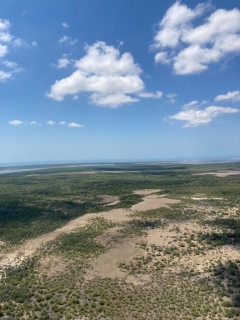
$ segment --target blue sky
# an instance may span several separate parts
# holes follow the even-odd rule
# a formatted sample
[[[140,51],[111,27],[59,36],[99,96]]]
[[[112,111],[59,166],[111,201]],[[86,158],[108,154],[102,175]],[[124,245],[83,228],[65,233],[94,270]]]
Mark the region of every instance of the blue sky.
[[[179,1],[131,0],[114,1],[110,0],[69,1],[63,0],[59,1],[1,0],[0,8],[0,162],[91,160],[119,159],[123,160],[140,159],[199,159],[203,157],[240,157],[240,6],[238,0],[221,0],[201,3],[194,0]]]

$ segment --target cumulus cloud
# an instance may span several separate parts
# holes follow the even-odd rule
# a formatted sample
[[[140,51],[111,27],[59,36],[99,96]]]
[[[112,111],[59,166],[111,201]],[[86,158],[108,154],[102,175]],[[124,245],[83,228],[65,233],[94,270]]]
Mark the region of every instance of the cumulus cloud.
[[[76,127],[80,128],[81,126],[81,128],[86,126],[85,125],[76,123],[74,122],[72,122],[68,124],[68,127],[73,128],[78,128]]]
[[[11,35],[9,32],[10,27],[11,25],[9,21],[10,20],[0,19],[0,42],[4,42],[7,43],[11,41],[13,37]]]
[[[240,101],[240,90],[236,90],[238,91],[228,92],[228,93],[224,95],[224,94],[216,96],[214,100],[217,101],[229,101],[236,102]]]
[[[67,36],[64,36],[59,39],[59,43],[63,44],[64,43],[68,45],[73,45],[77,43],[79,41],[76,39],[71,39],[71,38]]]
[[[163,93],[160,91],[156,91],[155,93],[153,92],[143,92],[139,93],[139,95],[138,96],[142,98],[149,98],[160,99],[162,97]]]
[[[172,104],[176,103],[176,99],[174,99],[178,96],[177,95],[176,93],[170,93],[165,96],[169,99],[165,102],[167,102]]]
[[[20,47],[29,46],[23,39],[17,38],[10,34],[10,30],[11,24],[9,21],[10,20],[0,19],[0,58],[4,58],[5,56],[11,52],[11,48],[14,47]],[[5,60],[6,61],[1,60],[2,67],[0,70],[0,81],[5,81],[9,79],[13,78],[13,74],[22,71],[22,68],[18,66],[16,62]],[[34,42],[33,40],[32,45],[35,45],[35,40]]]
[[[197,108],[198,104],[198,100],[193,100],[195,101],[192,101],[188,103],[183,105],[182,108],[182,109],[186,110],[194,108]]]
[[[4,57],[7,53],[8,51],[8,47],[5,45],[0,44],[0,58]]]
[[[69,26],[66,22],[62,22],[62,24],[61,25],[65,28],[69,28]]]
[[[61,125],[65,125],[67,123],[64,121],[60,121],[59,124]]]
[[[13,46],[16,47],[27,47],[28,46],[27,42],[22,39],[18,38],[16,39],[14,39],[13,42]]]
[[[55,125],[55,122],[51,120],[50,120],[46,122],[46,124],[51,125]]]
[[[68,95],[75,97],[81,92],[85,92],[89,93],[90,102],[100,106],[105,106],[114,108],[122,104],[130,103],[139,101],[140,94],[144,98],[160,98],[161,93],[159,91],[155,93],[148,93],[144,91],[145,86],[140,76],[142,71],[137,63],[135,63],[131,53],[124,53],[121,55],[119,50],[112,46],[107,45],[105,42],[98,41],[92,45],[86,47],[86,55],[74,63],[76,70],[69,76],[60,80],[58,80],[52,85],[50,90],[47,94],[48,97],[58,101],[62,100]]]
[[[205,125],[211,122],[215,118],[220,115],[225,114],[232,114],[240,112],[240,110],[239,110],[235,108],[216,106],[210,106],[204,109],[200,110],[199,108],[195,107],[198,104],[194,102],[196,101],[192,101],[192,107],[188,104],[187,103],[188,107],[187,109],[185,104],[183,107],[183,110],[176,114],[165,119],[166,120],[173,120],[184,121],[185,123],[184,128],[189,127],[196,127],[201,125]]]
[[[65,57],[61,58],[58,60],[57,68],[60,69],[65,68],[70,64],[70,60]]]
[[[28,124],[33,125],[37,124],[37,122],[36,121],[32,121]]]
[[[12,77],[12,74],[9,72],[7,72],[0,70],[0,81],[4,81]]]
[[[240,11],[236,8],[231,10],[219,9],[210,14],[205,21],[195,27],[191,24],[195,19],[200,17],[203,13],[212,8],[210,2],[199,4],[193,9],[188,8],[187,6],[178,1],[167,10],[163,18],[158,24],[158,29],[155,35],[152,49],[158,50],[155,56],[155,63],[168,64],[172,66],[175,73],[181,75],[201,73],[207,69],[211,63],[218,63],[225,57],[235,53],[240,53]]]
[[[134,98],[128,95],[120,93],[114,94],[101,94],[95,93],[90,96],[91,101],[96,105],[101,106],[108,106],[114,108],[115,108],[120,105],[125,103],[129,103],[138,102],[139,100],[138,98]]]
[[[24,123],[22,122],[24,121],[18,120],[12,120],[8,122],[8,124],[16,126],[18,126]],[[0,25],[1,27],[1,23]]]
[[[171,58],[169,57],[167,52],[158,52],[155,56],[155,63],[160,63],[166,65],[170,63],[171,63]]]
[[[2,65],[3,64],[7,67],[13,69],[17,68],[18,65],[16,65],[18,64],[12,61],[4,60],[6,61],[2,61]]]

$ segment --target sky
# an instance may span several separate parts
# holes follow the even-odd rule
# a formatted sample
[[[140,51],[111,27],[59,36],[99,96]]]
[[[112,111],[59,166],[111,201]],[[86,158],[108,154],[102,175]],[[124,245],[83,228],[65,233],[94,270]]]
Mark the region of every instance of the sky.
[[[153,160],[194,159],[228,157],[240,158],[240,0],[216,0],[205,2],[190,0],[181,1],[137,0],[96,0],[82,1],[0,0],[0,163],[56,161]]]

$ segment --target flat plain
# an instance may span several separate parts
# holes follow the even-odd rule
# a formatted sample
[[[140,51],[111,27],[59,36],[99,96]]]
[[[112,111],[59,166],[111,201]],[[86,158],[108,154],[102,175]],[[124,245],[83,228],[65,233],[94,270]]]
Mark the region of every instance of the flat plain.
[[[0,184],[0,318],[8,320],[23,319],[86,319],[163,319],[207,320],[218,319],[240,319],[240,163],[188,164],[179,163],[173,164],[149,163],[143,164],[123,163],[112,166],[73,167],[60,167],[1,175]]]

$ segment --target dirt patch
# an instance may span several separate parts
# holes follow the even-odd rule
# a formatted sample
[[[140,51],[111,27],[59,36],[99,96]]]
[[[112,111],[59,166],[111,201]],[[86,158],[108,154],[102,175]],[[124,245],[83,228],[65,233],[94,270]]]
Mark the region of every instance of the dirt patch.
[[[225,177],[235,175],[240,175],[240,170],[236,170],[232,171],[233,170],[224,170],[226,171],[210,172],[205,173],[193,174],[194,175],[214,175],[218,177]]]
[[[144,189],[142,190],[136,190],[132,193],[139,195],[146,195],[144,196],[148,195],[159,192],[159,191],[163,191],[160,189]]]
[[[131,209],[131,210],[138,211],[142,211],[156,209],[162,207],[168,206],[170,204],[174,204],[180,202],[180,200],[164,198],[163,196],[151,195],[144,197],[143,201],[139,203],[132,206]]]
[[[122,243],[117,244],[116,246],[92,261],[91,264],[93,268],[88,275],[88,279],[94,278],[96,276],[106,277],[113,278],[127,278],[127,274],[120,270],[117,264],[124,261],[127,262],[131,261],[134,257],[143,255],[145,251],[135,246],[135,243],[139,241],[139,238],[130,239],[127,239]]]

